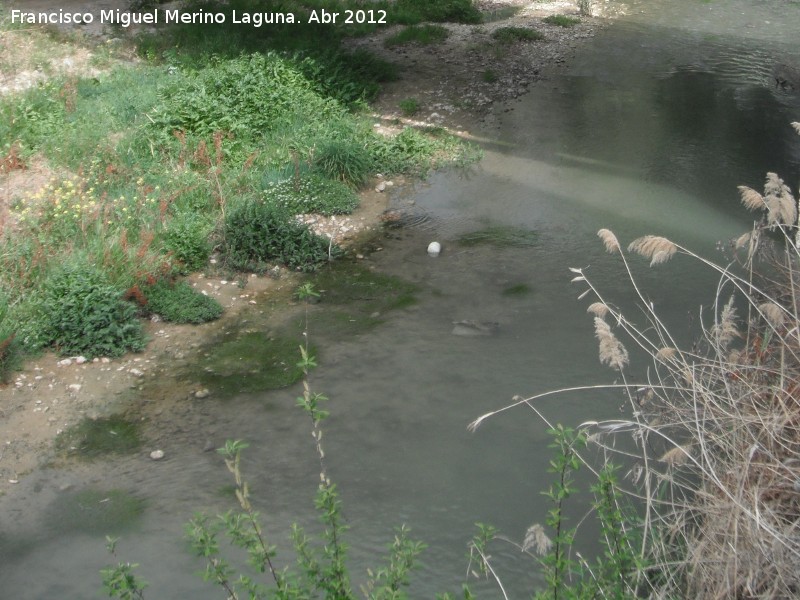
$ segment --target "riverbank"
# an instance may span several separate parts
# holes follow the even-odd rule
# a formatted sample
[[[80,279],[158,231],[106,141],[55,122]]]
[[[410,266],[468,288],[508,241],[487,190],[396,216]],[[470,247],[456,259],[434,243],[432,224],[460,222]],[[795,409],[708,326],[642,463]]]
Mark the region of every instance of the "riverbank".
[[[113,359],[80,360],[79,356],[66,360],[49,353],[27,363],[0,392],[0,494],[23,490],[25,477],[53,457],[53,443],[59,433],[85,418],[91,419],[140,405],[138,394],[145,382],[167,379],[180,367],[198,361],[203,341],[223,332],[255,311],[294,309],[291,294],[298,277],[284,269],[268,275],[249,274],[245,285],[214,274],[191,276],[192,285],[219,300],[226,309],[220,321],[197,326],[150,322],[145,325],[150,342],[144,352]],[[546,16],[573,12],[571,3],[487,3],[498,10],[520,8],[519,12],[480,25],[443,25],[450,33],[445,42],[432,48],[417,45],[385,46],[385,40],[394,33],[391,29],[366,38],[351,40],[352,47],[368,49],[400,65],[401,80],[388,84],[373,106],[376,130],[391,136],[407,125],[444,127],[465,139],[473,139],[472,129],[491,124],[493,106],[503,103],[503,110],[513,110],[513,100],[566,61],[577,46],[590,38],[603,21],[587,17],[569,28],[542,22]],[[361,208],[349,217],[315,217],[314,227],[342,244],[380,229],[381,219],[393,195],[401,193],[403,178],[387,179],[375,176],[361,195]],[[149,453],[162,447],[163,436],[174,433],[167,424],[184,415],[187,402],[207,391],[198,384],[169,392],[173,396],[152,409],[160,425],[146,428],[142,460],[150,460]],[[10,170],[0,181],[6,202],[53,175],[43,168],[34,173]],[[534,28],[545,33],[544,41],[499,43],[492,34],[504,27]],[[416,100],[416,112],[409,116],[400,108],[403,100]],[[66,55],[60,58],[62,65],[82,64]],[[88,52],[84,45],[75,52]],[[60,74],[56,64],[51,74]]]

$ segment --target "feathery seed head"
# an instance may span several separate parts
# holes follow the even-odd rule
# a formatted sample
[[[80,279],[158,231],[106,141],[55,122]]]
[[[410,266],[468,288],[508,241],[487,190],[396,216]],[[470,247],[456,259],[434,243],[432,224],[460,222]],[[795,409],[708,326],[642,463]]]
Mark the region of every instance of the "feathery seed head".
[[[605,246],[606,251],[609,253],[620,252],[620,246],[618,241],[614,233],[608,229],[603,228],[598,231],[597,234],[603,242]]]
[[[608,306],[601,302],[595,302],[587,307],[587,312],[596,316],[597,317],[604,318],[609,312]]]
[[[651,267],[663,263],[669,260],[677,251],[677,246],[672,242],[666,238],[658,236],[647,235],[634,240],[628,247],[628,251],[636,252],[642,256],[651,260]]]
[[[777,328],[783,325],[785,318],[784,310],[779,306],[773,302],[764,302],[757,307],[767,322],[771,324],[773,327]]]
[[[594,317],[595,330],[595,334],[599,342],[599,358],[602,364],[606,364],[616,370],[621,371],[629,361],[628,353],[622,344],[612,332],[609,325],[600,317]]]

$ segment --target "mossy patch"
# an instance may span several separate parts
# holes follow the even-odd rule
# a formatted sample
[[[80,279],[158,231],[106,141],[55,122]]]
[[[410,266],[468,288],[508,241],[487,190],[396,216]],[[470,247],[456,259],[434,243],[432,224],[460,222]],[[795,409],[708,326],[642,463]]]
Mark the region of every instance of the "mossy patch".
[[[90,459],[109,454],[122,454],[135,452],[141,447],[140,422],[127,419],[119,414],[95,419],[86,419],[62,432],[56,439],[56,447],[63,452]]]
[[[144,512],[145,504],[143,500],[121,490],[103,490],[88,488],[82,490],[67,492],[59,496],[49,506],[47,520],[51,529],[60,532],[75,531],[99,535],[114,534],[130,528]]]
[[[361,263],[353,261],[339,261],[328,266],[309,279],[320,295],[319,310],[314,310],[309,317],[309,326],[312,334],[338,338],[348,335],[355,335],[370,330],[384,321],[384,315],[390,311],[410,306],[416,302],[416,286],[400,278],[394,276],[372,271]],[[302,331],[305,321],[304,317],[295,321],[295,330]]]
[[[502,292],[504,296],[522,296],[530,294],[533,291],[529,285],[522,283],[507,286]]]
[[[214,394],[221,397],[229,397],[236,394],[278,389],[290,386],[301,378],[303,372],[297,365],[300,359],[300,351],[301,337],[273,334],[261,331],[252,331],[224,337],[222,343],[218,340],[210,345],[210,353],[199,363],[200,370],[197,376],[201,383],[213,390]]]
[[[536,245],[538,241],[538,236],[536,232],[524,229],[504,226],[495,226],[468,233],[461,236],[457,239],[458,243],[465,246],[490,245],[497,247],[531,247]]]

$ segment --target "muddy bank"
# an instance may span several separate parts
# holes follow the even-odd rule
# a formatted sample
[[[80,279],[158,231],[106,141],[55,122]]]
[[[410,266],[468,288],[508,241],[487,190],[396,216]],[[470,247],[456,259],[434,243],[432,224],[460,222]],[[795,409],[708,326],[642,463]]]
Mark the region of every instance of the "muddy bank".
[[[149,460],[149,452],[165,447],[165,441],[204,446],[222,441],[213,438],[213,432],[193,431],[189,415],[196,393],[204,389],[200,382],[175,378],[182,368],[202,360],[207,341],[231,331],[244,320],[280,322],[299,309],[291,294],[298,280],[285,270],[271,277],[250,275],[230,281],[220,276],[194,276],[191,283],[220,300],[227,311],[219,321],[201,326],[177,326],[155,321],[147,324],[150,342],[145,352],[113,360],[79,361],[77,356],[68,362],[49,353],[30,362],[0,392],[0,495],[24,490],[24,477],[53,459],[56,435],[86,417],[96,418],[120,411],[146,417],[142,460]],[[364,47],[400,65],[402,79],[389,85],[374,106],[377,129],[389,134],[409,124],[443,126],[469,140],[472,129],[492,123],[492,108],[500,103],[504,111],[514,110],[514,102],[526,89],[564,64],[579,45],[589,39],[604,22],[598,18],[583,18],[575,27],[561,27],[541,22],[548,14],[576,14],[572,2],[537,3],[533,2],[482,2],[484,8],[497,10],[501,18],[478,26],[447,24],[449,36],[440,46],[412,45],[385,47],[385,39],[395,32],[390,29],[369,38],[352,40],[352,47]],[[403,192],[403,179],[395,179],[393,187],[377,175],[362,196],[362,209],[339,221],[318,218],[314,226],[335,235],[338,241],[380,228],[389,200]],[[499,44],[492,35],[500,27],[536,28],[544,34],[544,40]],[[7,175],[0,182],[6,200],[25,190],[25,181],[9,187]],[[411,98],[418,100],[419,112],[408,117],[399,108],[400,101]],[[67,55],[59,59],[71,66],[83,64]],[[76,55],[84,56],[85,47],[75,47]],[[56,64],[51,73],[60,74]]]

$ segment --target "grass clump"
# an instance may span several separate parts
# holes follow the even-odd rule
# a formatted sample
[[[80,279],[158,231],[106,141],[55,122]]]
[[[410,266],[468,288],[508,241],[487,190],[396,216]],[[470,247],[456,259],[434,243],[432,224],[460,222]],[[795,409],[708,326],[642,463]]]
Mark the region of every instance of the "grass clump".
[[[94,419],[86,419],[62,432],[56,439],[56,449],[69,454],[90,459],[112,454],[128,454],[138,451],[142,444],[139,422],[127,419],[119,414],[113,416]]]
[[[308,272],[315,270],[334,254],[338,254],[338,250],[330,241],[315,234],[306,226],[296,222],[291,214],[282,208],[260,199],[246,199],[231,207],[224,218],[226,263],[236,270],[262,270],[269,262],[278,262],[296,270]]]
[[[484,82],[489,83],[494,83],[499,80],[499,76],[496,71],[490,69],[486,69],[482,74],[482,78]]]
[[[177,212],[167,223],[163,232],[165,249],[172,254],[176,262],[176,269],[184,274],[201,270],[206,266],[213,248],[210,238],[213,228],[213,224],[208,217],[195,211],[186,210]]]
[[[146,306],[148,312],[158,315],[168,322],[186,324],[184,323],[199,324],[214,320],[221,316],[223,309],[218,301],[197,291],[191,286],[185,282],[174,282],[164,279],[143,288],[142,292],[147,301]]]
[[[493,226],[477,231],[464,234],[457,238],[458,243],[465,246],[490,245],[496,247],[530,247],[535,246],[538,242],[538,234],[532,231],[518,228],[503,226]]]
[[[418,99],[414,98],[406,98],[408,99],[401,100],[398,105],[401,111],[405,116],[409,117],[415,115],[419,111],[420,107],[420,103]]]
[[[573,27],[581,22],[579,18],[571,17],[564,15],[551,15],[541,19],[545,23],[562,27]]]
[[[540,32],[533,29],[522,27],[512,27],[501,27],[495,30],[492,34],[492,38],[503,44],[511,44],[519,42],[539,41],[544,39],[544,35]]]
[[[268,203],[284,209],[292,214],[301,214],[312,213],[326,216],[348,214],[357,208],[359,203],[359,198],[350,187],[342,182],[312,174],[298,179],[286,179],[277,183],[269,182],[264,192],[264,197]]]
[[[399,32],[387,38],[384,43],[388,47],[412,43],[416,43],[422,45],[429,45],[442,42],[449,37],[449,33],[448,29],[440,25],[426,24],[428,25],[412,25],[405,28]]]
[[[328,139],[323,142],[314,155],[313,168],[328,178],[346,183],[354,187],[359,187],[363,185],[372,173],[374,161],[367,148],[357,140],[351,139]]]

